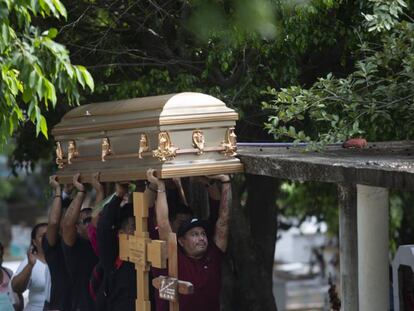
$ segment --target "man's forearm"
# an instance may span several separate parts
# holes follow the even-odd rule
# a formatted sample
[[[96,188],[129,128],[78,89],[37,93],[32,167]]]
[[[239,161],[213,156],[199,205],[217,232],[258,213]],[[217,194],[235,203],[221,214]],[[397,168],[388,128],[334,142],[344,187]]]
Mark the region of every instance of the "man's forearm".
[[[78,192],[76,196],[71,203],[67,210],[65,214],[64,221],[64,225],[67,226],[75,226],[78,220],[80,212],[81,207],[85,196],[85,192]]]
[[[97,205],[105,199],[105,191],[103,186],[101,186],[101,188],[96,190],[96,193],[95,206]]]
[[[227,247],[228,233],[229,221],[230,211],[230,207],[232,199],[231,187],[230,183],[227,182],[222,184],[222,191],[219,210],[219,216],[216,225],[214,237],[215,242],[218,247],[223,251],[225,251]]]
[[[20,273],[14,276],[11,283],[13,291],[17,293],[23,293],[27,288],[28,283],[30,279],[33,267],[34,266],[28,263],[23,269]]]
[[[54,246],[56,244],[57,238],[61,217],[62,211],[62,207],[61,194],[60,194],[56,192],[53,202],[52,207],[49,214],[48,221],[47,231],[46,234],[48,242],[50,246]]]
[[[165,185],[164,184],[160,184],[157,189],[158,193],[155,206],[156,208],[156,215],[157,223],[159,230],[159,235],[161,240],[167,241],[169,235],[172,231],[169,221],[168,203],[167,202]]]
[[[78,221],[79,216],[81,207],[85,196],[85,192],[78,192],[76,196],[71,203],[66,212],[63,221],[63,239],[67,245],[71,245],[75,242],[76,234],[76,225]]]

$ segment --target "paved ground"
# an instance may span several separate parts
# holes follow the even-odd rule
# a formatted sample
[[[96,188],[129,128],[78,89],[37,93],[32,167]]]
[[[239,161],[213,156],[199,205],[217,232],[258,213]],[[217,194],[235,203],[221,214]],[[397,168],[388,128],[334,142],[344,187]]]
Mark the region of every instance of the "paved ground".
[[[328,295],[327,295],[329,287],[325,282],[321,282],[320,278],[314,278],[316,279],[307,280],[289,281],[286,286],[287,292],[287,310],[291,311],[295,310],[323,310],[328,301]]]

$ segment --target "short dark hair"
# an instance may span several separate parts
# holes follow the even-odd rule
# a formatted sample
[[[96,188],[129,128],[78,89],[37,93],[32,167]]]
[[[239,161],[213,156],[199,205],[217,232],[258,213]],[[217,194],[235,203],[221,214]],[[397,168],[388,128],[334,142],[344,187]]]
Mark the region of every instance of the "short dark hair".
[[[120,208],[118,216],[117,227],[117,229],[125,229],[125,228],[128,224],[130,218],[134,218],[133,208],[133,204],[131,203],[127,203],[121,207]]]
[[[33,228],[31,232],[31,242],[30,244],[34,252],[36,252],[38,251],[36,246],[33,243],[33,241],[36,237],[37,231],[42,227],[47,226],[47,223],[37,223]]]

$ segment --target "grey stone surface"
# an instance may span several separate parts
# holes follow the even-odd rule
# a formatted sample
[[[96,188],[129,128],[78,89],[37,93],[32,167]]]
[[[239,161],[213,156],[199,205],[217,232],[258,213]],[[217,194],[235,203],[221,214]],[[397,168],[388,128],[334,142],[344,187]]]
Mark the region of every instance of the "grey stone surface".
[[[271,176],[277,178],[304,181],[316,181],[345,184],[359,184],[405,190],[414,190],[414,141],[401,141],[396,142],[369,143],[367,148],[360,149],[346,149],[339,146],[330,146],[321,152],[307,151],[305,146],[292,147],[252,146],[241,146],[238,151],[239,157],[244,164],[246,173],[250,174]]]

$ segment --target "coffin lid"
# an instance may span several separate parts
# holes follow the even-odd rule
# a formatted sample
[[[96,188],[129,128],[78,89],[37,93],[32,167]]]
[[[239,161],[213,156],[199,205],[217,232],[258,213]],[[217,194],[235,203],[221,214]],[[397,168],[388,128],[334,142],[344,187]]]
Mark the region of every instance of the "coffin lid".
[[[131,99],[89,104],[78,107],[70,111],[63,117],[61,122],[51,131],[54,136],[69,134],[75,134],[87,132],[98,131],[128,127],[138,127],[181,124],[228,120],[238,120],[238,114],[233,110],[225,106],[225,103],[216,98],[206,94],[191,92],[182,93]]]

